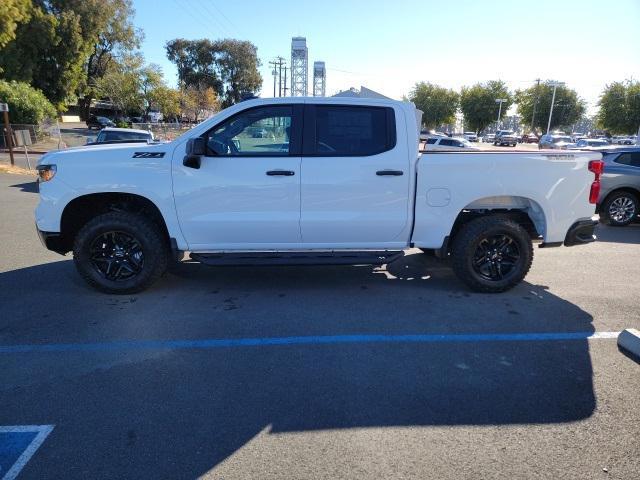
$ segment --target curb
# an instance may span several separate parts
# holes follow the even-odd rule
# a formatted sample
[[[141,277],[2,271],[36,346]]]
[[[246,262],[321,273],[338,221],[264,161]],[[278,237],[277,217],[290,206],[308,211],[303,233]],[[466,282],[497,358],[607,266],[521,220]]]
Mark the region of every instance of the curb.
[[[625,329],[619,334],[617,342],[619,349],[623,351],[623,353],[627,353],[634,357],[638,361],[640,361],[640,331],[633,329]]]

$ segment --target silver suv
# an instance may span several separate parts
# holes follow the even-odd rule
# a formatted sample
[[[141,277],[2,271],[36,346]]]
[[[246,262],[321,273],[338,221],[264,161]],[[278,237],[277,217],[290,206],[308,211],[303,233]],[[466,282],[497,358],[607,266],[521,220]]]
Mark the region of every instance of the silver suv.
[[[507,130],[497,130],[494,140],[494,146],[503,145],[511,146],[515,147],[517,145],[518,137],[513,131]]]
[[[601,179],[601,191],[597,207],[602,222],[614,226],[625,226],[635,220],[640,212],[640,147],[629,147],[602,151],[604,163],[604,172]]]
[[[567,135],[546,134],[541,137],[538,145],[540,149],[567,149],[575,146],[571,137]]]

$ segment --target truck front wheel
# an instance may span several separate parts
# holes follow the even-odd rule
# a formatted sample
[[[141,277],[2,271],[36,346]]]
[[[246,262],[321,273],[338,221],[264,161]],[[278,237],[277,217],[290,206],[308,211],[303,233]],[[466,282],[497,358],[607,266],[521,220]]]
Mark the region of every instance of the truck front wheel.
[[[74,262],[79,273],[88,284],[102,292],[114,294],[128,294],[140,292],[156,281],[166,270],[169,257],[166,242],[159,227],[151,220],[141,215],[128,212],[110,212],[95,217],[82,227],[75,238],[73,250]]]
[[[458,278],[475,291],[489,293],[503,292],[513,287],[523,280],[530,269],[533,257],[532,241],[527,231],[517,223],[506,217],[496,215],[477,218],[468,222],[461,227],[454,239],[452,247],[452,263],[453,269]]]

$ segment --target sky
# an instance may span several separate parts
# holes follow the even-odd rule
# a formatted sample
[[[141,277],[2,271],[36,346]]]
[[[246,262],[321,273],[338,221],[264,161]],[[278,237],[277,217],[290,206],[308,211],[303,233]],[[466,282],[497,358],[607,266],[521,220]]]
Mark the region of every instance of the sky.
[[[264,0],[132,0],[136,11],[134,24],[143,30],[145,37],[141,48],[147,62],[161,65],[169,85],[177,84],[177,68],[166,59],[165,42],[175,38],[200,39],[234,38],[251,41],[257,46],[263,80],[262,97],[273,97],[273,77],[268,62],[279,55],[290,61],[291,36],[306,36],[309,53],[309,86],[311,90],[311,67],[314,61],[325,61],[327,69],[327,95],[363,85],[397,100],[408,94],[417,81],[425,81],[456,89],[488,80],[501,79],[513,90],[530,87],[537,78],[563,81],[587,101],[589,113],[594,113],[599,95],[606,84],[627,79],[640,79],[640,0],[476,0],[394,0],[320,0],[314,1]]]

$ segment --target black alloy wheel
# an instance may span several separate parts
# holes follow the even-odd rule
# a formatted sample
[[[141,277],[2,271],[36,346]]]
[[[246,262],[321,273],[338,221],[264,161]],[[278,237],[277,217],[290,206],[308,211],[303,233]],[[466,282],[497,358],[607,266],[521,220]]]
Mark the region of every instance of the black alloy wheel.
[[[90,260],[92,265],[101,276],[108,280],[117,282],[127,280],[137,275],[142,271],[144,264],[144,254],[139,240],[127,233],[120,231],[109,231],[98,235],[91,244],[90,249]]]
[[[521,257],[519,247],[512,237],[506,234],[497,234],[481,239],[478,243],[473,260],[473,269],[481,278],[492,281],[498,281],[507,278],[514,272]]]

